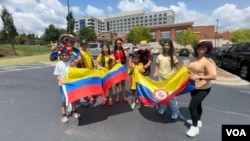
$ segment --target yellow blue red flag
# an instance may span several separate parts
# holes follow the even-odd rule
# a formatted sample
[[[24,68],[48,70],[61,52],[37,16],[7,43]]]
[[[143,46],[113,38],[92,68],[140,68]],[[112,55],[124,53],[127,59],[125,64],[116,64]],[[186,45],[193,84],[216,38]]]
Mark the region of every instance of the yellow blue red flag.
[[[64,83],[63,87],[65,96],[66,98],[66,102],[67,104],[75,101],[81,98],[92,95],[97,94],[103,96],[102,79],[103,75],[104,77],[104,72],[100,70],[87,69],[83,68],[77,68],[69,67],[67,71],[67,75],[65,76]]]
[[[164,81],[156,81],[147,77],[144,76],[140,73],[136,71],[135,72],[136,89],[140,102],[145,105],[160,104],[164,104],[168,102],[176,96],[182,94],[187,93],[193,90],[194,88],[194,81],[190,80],[188,72],[186,66],[182,66],[168,79]]]
[[[102,81],[103,87],[104,92],[108,92],[106,91],[115,84],[121,81],[121,80],[125,80],[128,79],[128,73],[127,73],[125,65],[120,64],[122,63],[117,63],[112,69],[108,71],[106,68],[106,72],[107,72],[104,77],[103,75]],[[104,67],[103,69],[105,69]]]
[[[104,68],[97,70],[82,68],[77,68],[69,67],[67,71],[67,73],[64,79],[64,83],[63,88],[66,99],[66,104],[68,104],[77,100],[84,97],[92,95],[99,95],[103,97],[105,96],[105,92],[111,87],[117,83],[123,80],[128,79],[128,75],[125,66],[120,64],[116,64],[111,70],[108,70]]]

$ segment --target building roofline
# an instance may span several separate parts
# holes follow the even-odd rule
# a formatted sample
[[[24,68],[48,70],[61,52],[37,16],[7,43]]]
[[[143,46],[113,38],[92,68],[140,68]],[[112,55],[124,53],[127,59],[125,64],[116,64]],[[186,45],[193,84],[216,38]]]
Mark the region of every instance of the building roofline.
[[[156,29],[170,27],[176,27],[187,26],[191,26],[191,28],[194,22],[182,22],[184,23],[179,23],[169,24],[165,25],[167,24],[163,25],[149,26],[147,26],[151,29]]]

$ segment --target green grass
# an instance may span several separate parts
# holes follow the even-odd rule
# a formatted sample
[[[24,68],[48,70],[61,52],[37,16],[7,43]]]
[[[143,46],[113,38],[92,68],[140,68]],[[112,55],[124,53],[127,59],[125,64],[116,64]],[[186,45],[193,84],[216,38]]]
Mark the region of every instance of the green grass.
[[[50,49],[51,48],[47,46],[29,45],[15,45],[15,49],[17,54],[19,55],[15,56],[12,56],[0,57],[0,66],[12,65],[23,64],[37,63],[46,62],[50,62],[49,57]],[[3,50],[12,51],[12,49],[10,45],[0,45],[0,49]]]
[[[48,46],[32,45],[15,45],[14,48],[15,46],[15,50],[19,57],[20,56],[30,56],[35,55],[48,54],[50,51],[50,47]],[[12,49],[11,45],[7,44],[3,44],[3,46],[1,43],[0,48],[1,49],[11,51],[12,51]]]

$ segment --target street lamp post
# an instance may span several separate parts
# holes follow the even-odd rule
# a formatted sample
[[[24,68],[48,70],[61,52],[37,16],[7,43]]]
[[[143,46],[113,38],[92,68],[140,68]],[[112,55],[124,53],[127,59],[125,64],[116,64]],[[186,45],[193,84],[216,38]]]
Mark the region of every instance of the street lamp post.
[[[68,34],[70,34],[69,21],[67,19],[67,30]],[[68,12],[67,16],[69,20],[69,0],[67,0]]]
[[[216,41],[218,37],[218,22],[219,20],[217,18],[216,23],[217,21],[216,29],[215,42],[215,48],[216,46]]]

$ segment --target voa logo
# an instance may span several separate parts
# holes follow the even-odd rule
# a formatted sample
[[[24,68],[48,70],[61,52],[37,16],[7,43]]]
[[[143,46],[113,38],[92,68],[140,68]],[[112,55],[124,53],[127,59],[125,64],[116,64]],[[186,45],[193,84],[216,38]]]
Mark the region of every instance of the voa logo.
[[[246,136],[246,133],[244,129],[226,129],[226,132],[228,136]]]

